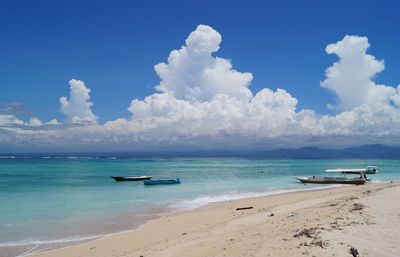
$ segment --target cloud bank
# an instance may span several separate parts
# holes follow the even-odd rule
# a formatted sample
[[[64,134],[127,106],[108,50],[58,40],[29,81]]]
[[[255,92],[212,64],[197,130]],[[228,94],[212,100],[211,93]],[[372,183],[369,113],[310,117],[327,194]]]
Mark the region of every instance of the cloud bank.
[[[131,118],[122,118],[98,124],[97,117],[91,109],[90,90],[83,82],[75,79],[70,81],[70,97],[60,97],[61,111],[67,119],[61,124],[55,120],[45,123],[35,118],[28,122],[24,122],[9,114],[0,114],[0,142],[5,142],[1,135],[11,134],[17,144],[26,141],[39,145],[48,145],[56,147],[61,142],[67,142],[70,146],[129,150],[158,149],[169,146],[174,147],[185,146],[191,149],[209,149],[230,146],[240,148],[254,148],[294,147],[318,144],[328,146],[374,143],[400,144],[400,87],[396,87],[376,84],[373,80],[375,76],[384,70],[384,62],[367,53],[369,43],[366,37],[346,35],[343,39],[326,47],[327,54],[336,54],[339,60],[325,70],[326,79],[321,82],[321,86],[334,93],[337,102],[327,106],[339,112],[335,115],[321,115],[312,110],[297,110],[298,100],[284,89],[273,90],[266,88],[254,93],[249,89],[253,78],[252,73],[236,71],[230,60],[215,56],[220,47],[222,36],[210,26],[200,25],[187,38],[184,45],[180,49],[171,51],[166,62],[155,65],[155,70],[161,81],[155,88],[159,91],[142,99],[133,99],[127,109],[131,114]]]

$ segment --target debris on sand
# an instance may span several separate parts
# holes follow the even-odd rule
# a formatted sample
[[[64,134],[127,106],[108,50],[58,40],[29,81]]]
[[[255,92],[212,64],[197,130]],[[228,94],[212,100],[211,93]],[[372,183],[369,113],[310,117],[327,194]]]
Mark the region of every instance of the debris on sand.
[[[328,243],[321,240],[316,239],[318,238],[314,238],[314,240],[309,244],[311,245],[320,246],[318,247],[324,248],[327,244]]]
[[[357,211],[361,210],[365,208],[365,205],[358,203],[354,203],[352,209],[349,211]]]
[[[312,238],[316,231],[316,228],[306,228],[293,235],[293,236],[296,237],[304,236],[308,238]]]
[[[295,213],[291,213],[286,217],[289,218],[293,217],[297,214]]]
[[[242,210],[253,209],[253,207],[251,206],[247,207],[241,207],[235,209],[237,210]]]
[[[359,255],[358,250],[356,248],[352,247],[351,247],[349,251],[350,254],[354,257],[360,256]]]

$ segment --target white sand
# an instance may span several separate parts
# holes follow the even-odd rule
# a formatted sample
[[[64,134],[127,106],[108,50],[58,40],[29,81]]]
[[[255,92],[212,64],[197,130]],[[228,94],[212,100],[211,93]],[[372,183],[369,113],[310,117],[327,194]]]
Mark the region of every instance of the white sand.
[[[353,256],[348,252],[352,246],[363,256],[399,256],[400,250],[400,184],[371,184],[363,186],[355,186],[315,191],[301,192],[258,198],[241,200],[214,204],[192,211],[169,215],[142,226],[139,230],[115,234],[95,241],[38,254],[35,257],[90,257],[133,256],[137,257],[162,256],[186,257],[195,256],[231,256]],[[236,211],[236,207],[253,206],[251,210]]]

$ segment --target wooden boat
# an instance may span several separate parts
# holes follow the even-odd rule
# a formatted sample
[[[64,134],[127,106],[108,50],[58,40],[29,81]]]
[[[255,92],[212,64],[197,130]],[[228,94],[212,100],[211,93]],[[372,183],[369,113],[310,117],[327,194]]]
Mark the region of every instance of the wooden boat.
[[[324,177],[312,176],[310,177],[297,177],[298,180],[303,183],[307,183],[324,184],[351,184],[360,185],[364,184],[367,180],[364,175],[364,178],[355,178],[335,177]]]
[[[352,168],[345,168],[331,169],[327,169],[326,172],[330,173],[334,173],[353,174],[359,174],[362,172],[365,174],[375,174],[379,172],[377,166],[368,166],[365,168],[360,168],[356,169]]]
[[[364,182],[368,181],[368,179],[365,174],[364,170],[359,171],[356,173],[354,170],[349,172],[349,170],[335,169],[337,170],[331,170],[326,172],[335,173],[340,173],[344,176],[342,177],[337,177],[321,176],[301,177],[297,177],[298,180],[303,183],[327,184],[350,184],[361,185],[366,183]],[[345,175],[347,174],[359,174],[361,176],[354,178],[346,178]]]
[[[180,180],[178,177],[177,179],[163,180],[147,180],[143,181],[144,185],[159,185],[176,184],[180,184]]]
[[[149,180],[153,177],[149,176],[112,176],[110,177],[114,179],[114,180],[118,182],[125,181],[138,181]]]

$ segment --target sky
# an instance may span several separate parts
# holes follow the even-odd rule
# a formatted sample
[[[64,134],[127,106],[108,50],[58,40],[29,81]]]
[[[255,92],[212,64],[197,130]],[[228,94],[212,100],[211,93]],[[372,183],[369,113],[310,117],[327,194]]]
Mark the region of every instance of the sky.
[[[400,5],[393,1],[205,1],[198,2],[178,1],[18,1],[0,1],[0,152],[69,151],[113,151],[221,149],[227,148],[246,149],[265,149],[310,146],[338,147],[374,143],[400,145],[400,99],[399,92],[400,42],[398,10]]]

